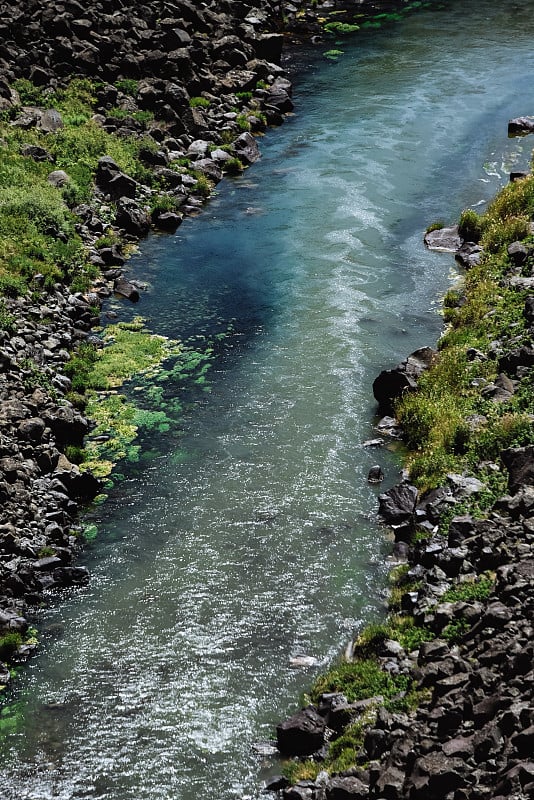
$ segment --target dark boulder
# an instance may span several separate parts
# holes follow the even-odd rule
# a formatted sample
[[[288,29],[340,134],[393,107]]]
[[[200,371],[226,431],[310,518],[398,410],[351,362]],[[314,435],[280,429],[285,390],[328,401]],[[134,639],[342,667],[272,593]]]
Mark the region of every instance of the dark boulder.
[[[507,469],[509,474],[508,479],[508,487],[511,494],[515,494],[519,490],[522,485],[534,486],[534,444],[519,448],[512,448],[502,451],[501,458]]]
[[[236,156],[242,161],[247,164],[252,164],[260,158],[260,153],[256,139],[249,132],[243,132],[234,142],[234,148]]]
[[[515,266],[520,267],[524,265],[528,258],[531,250],[520,241],[516,241],[508,245],[507,252],[510,259]]]
[[[369,787],[356,777],[344,777],[338,776],[330,779],[326,785],[326,796],[327,800],[367,800],[369,793]]]
[[[53,162],[54,160],[52,155],[44,148],[37,145],[27,144],[22,146],[20,151],[22,155],[31,158],[37,162]]]
[[[371,483],[380,483],[384,478],[384,474],[382,469],[380,465],[376,465],[371,467],[368,473],[368,481]]]
[[[114,292],[119,295],[135,303],[139,301],[140,297],[138,289],[123,277],[121,276],[114,281]]]
[[[137,237],[142,237],[147,235],[150,229],[150,220],[148,214],[133,200],[126,197],[121,197],[117,204],[116,224],[126,232]]]
[[[464,242],[455,254],[455,259],[463,268],[467,270],[479,264],[484,249],[478,244],[471,242]]]
[[[324,745],[325,720],[312,705],[297,712],[288,719],[278,725],[276,730],[277,734],[277,744],[281,753],[286,756],[301,756],[308,755],[320,749]]]
[[[534,324],[534,296],[530,295],[526,299],[523,313],[526,320],[529,325]]]
[[[81,445],[84,437],[89,429],[89,425],[86,419],[82,416],[70,406],[62,406],[52,410],[48,411],[43,415],[43,419],[48,427],[51,429],[57,443],[61,445],[68,444]]]
[[[398,399],[408,392],[414,391],[417,386],[416,380],[397,367],[393,369],[383,370],[373,382],[373,394],[380,407],[384,412],[393,413],[393,409],[394,401]]]
[[[164,231],[174,231],[182,223],[182,216],[173,212],[168,211],[166,212],[153,213],[152,217],[152,221],[155,227]]]
[[[418,494],[417,487],[405,483],[396,485],[386,492],[379,496],[379,514],[383,521],[387,524],[395,525],[404,523],[412,519],[416,506]]]
[[[511,136],[526,135],[534,132],[534,117],[530,116],[522,116],[510,120],[508,124],[508,135]]]
[[[385,370],[380,373],[373,383],[373,393],[381,411],[390,414],[394,412],[394,403],[407,392],[415,390],[417,386],[417,378],[430,367],[436,356],[436,351],[429,347],[422,347],[410,354],[407,359],[392,369]]]
[[[95,175],[95,181],[98,188],[103,192],[110,195],[113,199],[117,199],[121,197],[134,198],[137,185],[133,179],[121,171],[119,167],[111,157],[104,156],[99,159]]]

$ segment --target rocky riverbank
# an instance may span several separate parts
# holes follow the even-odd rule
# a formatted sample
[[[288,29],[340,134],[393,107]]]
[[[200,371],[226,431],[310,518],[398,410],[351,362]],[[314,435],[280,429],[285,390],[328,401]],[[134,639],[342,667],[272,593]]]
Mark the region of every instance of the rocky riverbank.
[[[377,378],[373,388],[382,413],[395,413],[411,451],[407,478],[380,496],[380,517],[393,530],[398,565],[392,572],[389,616],[384,624],[371,625],[353,642],[351,655],[318,678],[312,688],[309,705],[276,728],[280,754],[294,759],[286,763],[285,775],[268,786],[288,800],[371,798],[390,800],[481,800],[501,798],[525,799],[534,796],[533,615],[534,560],[533,327],[532,298],[534,177],[517,173],[483,215],[465,210],[458,226],[428,233],[427,243],[452,250],[466,271],[464,286],[451,290],[444,302],[448,329],[436,350],[425,348]]]

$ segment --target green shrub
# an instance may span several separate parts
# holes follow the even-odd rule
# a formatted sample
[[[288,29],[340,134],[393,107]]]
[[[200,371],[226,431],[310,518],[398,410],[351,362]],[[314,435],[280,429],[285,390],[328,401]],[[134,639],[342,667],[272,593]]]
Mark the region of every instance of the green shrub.
[[[192,108],[206,108],[210,106],[210,101],[206,98],[199,96],[191,97],[189,101],[189,106]]]
[[[225,162],[223,166],[224,172],[230,175],[235,175],[239,174],[244,171],[245,168],[244,165],[240,159],[236,157],[232,157]]]
[[[482,234],[482,219],[473,209],[465,209],[461,214],[458,227],[459,231],[459,234],[464,240],[477,243],[479,242]]]
[[[406,691],[412,679],[405,675],[394,676],[380,669],[378,662],[372,658],[365,658],[351,662],[344,661],[333,667],[326,673],[318,677],[312,687],[311,696],[313,701],[317,701],[320,695],[324,693],[335,692],[343,693],[350,703],[380,695],[386,698],[392,698],[400,692]]]
[[[461,601],[465,602],[486,600],[492,593],[495,582],[495,577],[492,573],[472,579],[457,583],[446,591],[442,597],[440,602],[452,602]]]
[[[122,79],[115,82],[115,87],[124,94],[136,97],[138,90],[138,81],[131,79]]]
[[[45,106],[46,98],[43,92],[43,88],[35,85],[29,80],[21,77],[13,82],[12,86],[19,94],[22,105],[35,106]]]
[[[20,633],[12,632],[14,633],[8,633],[0,636],[0,661],[10,661],[16,653],[18,649],[23,643],[23,639]]]

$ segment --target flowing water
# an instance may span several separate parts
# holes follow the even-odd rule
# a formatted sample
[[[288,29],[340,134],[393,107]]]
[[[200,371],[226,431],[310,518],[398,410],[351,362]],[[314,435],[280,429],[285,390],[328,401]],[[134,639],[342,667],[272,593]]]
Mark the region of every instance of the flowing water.
[[[532,141],[506,139],[507,119],[534,109],[531,3],[489,0],[479,7],[452,1],[442,10],[421,12],[398,25],[343,43],[344,55],[336,62],[303,52],[297,77],[296,114],[262,141],[263,159],[241,178],[224,182],[199,219],[185,221],[174,236],[150,237],[132,263],[132,272],[150,283],[138,308],[154,329],[174,337],[208,336],[231,329],[210,373],[211,393],[197,392],[181,423],[156,442],[140,469],[131,470],[96,516],[101,533],[82,558],[92,572],[91,586],[44,613],[42,649],[19,680],[0,754],[1,800],[89,799],[94,800],[184,800],[259,796],[261,776],[279,768],[275,759],[259,755],[251,746],[272,736],[276,722],[292,709],[318,669],[291,666],[291,658],[306,654],[324,665],[368,619],[380,615],[388,548],[384,533],[375,523],[376,493],[365,481],[369,467],[379,460],[392,484],[398,467],[394,453],[364,450],[361,442],[373,436],[372,381],[378,371],[438,337],[441,323],[435,307],[451,280],[452,257],[425,252],[421,237],[428,222],[454,220],[464,206],[484,203],[506,179],[509,168],[526,168]]]

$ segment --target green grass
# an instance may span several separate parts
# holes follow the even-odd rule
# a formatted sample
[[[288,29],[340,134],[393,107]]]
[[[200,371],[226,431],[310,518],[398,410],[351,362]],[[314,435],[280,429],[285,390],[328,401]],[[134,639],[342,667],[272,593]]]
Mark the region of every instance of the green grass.
[[[148,137],[116,137],[102,129],[92,118],[96,101],[96,86],[86,79],[74,79],[65,87],[49,94],[25,79],[14,82],[23,102],[58,109],[65,126],[54,133],[44,133],[37,129],[23,130],[9,125],[8,115],[3,115],[0,124],[0,137],[4,143],[0,165],[0,295],[15,296],[25,293],[32,284],[35,274],[43,275],[45,290],[58,281],[71,284],[74,290],[86,290],[99,271],[87,263],[83,247],[74,230],[75,219],[69,208],[86,201],[92,197],[94,174],[99,158],[104,155],[110,155],[123,171],[139,181],[151,184],[154,176],[138,156],[142,148],[156,149],[158,144]],[[53,162],[38,163],[20,153],[22,143],[41,146],[50,153]],[[47,181],[49,172],[56,169],[64,169],[71,180],[61,189],[53,188]],[[146,122],[152,117],[149,112],[136,112],[138,121]]]
[[[528,231],[528,221],[534,209],[534,178],[527,178],[504,187],[482,216],[469,209],[461,214],[460,229],[466,238],[481,242],[484,252],[481,262],[466,273],[463,286],[449,291],[444,300],[447,329],[439,344],[439,354],[433,367],[420,378],[417,392],[407,395],[397,404],[396,414],[405,432],[410,453],[409,462],[411,477],[420,489],[435,487],[443,482],[447,473],[477,470],[479,462],[498,459],[502,449],[534,442],[534,430],[531,416],[534,412],[534,400],[531,377],[522,378],[516,394],[507,402],[496,404],[481,395],[480,386],[496,379],[499,364],[493,357],[482,360],[468,358],[470,348],[487,354],[492,342],[501,341],[511,348],[529,340],[523,313],[525,292],[505,286],[503,282],[512,267],[507,251],[508,244],[519,239],[533,240]],[[471,427],[468,419],[475,416],[482,421]]]
[[[440,602],[452,602],[461,601],[465,602],[476,601],[482,601],[488,599],[492,593],[495,583],[495,574],[485,574],[469,580],[457,583],[445,592],[445,594],[441,597]]]

